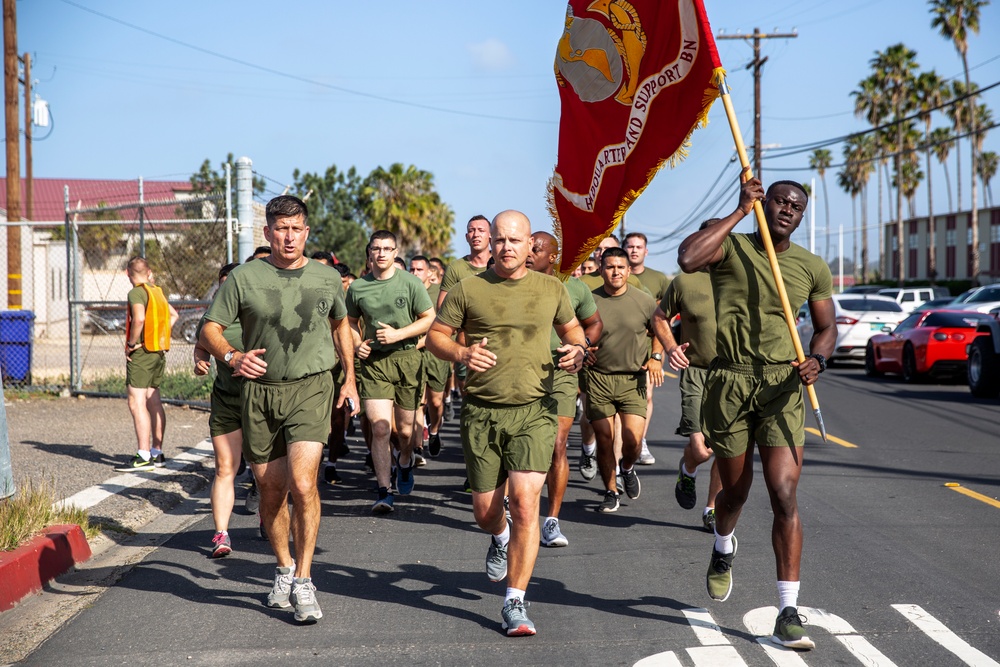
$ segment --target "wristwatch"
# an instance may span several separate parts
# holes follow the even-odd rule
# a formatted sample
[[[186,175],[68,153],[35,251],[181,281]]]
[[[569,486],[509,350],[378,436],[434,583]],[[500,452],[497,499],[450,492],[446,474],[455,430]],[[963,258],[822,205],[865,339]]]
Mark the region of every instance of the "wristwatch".
[[[827,360],[823,355],[819,354],[812,354],[811,357],[815,359],[818,363],[820,368],[820,372],[824,372],[827,368]]]
[[[233,349],[230,349],[224,356],[224,360],[227,365],[231,362],[237,350]]]
[[[651,354],[651,358],[657,361],[658,361],[662,362],[663,358],[663,356],[660,352],[656,352]]]

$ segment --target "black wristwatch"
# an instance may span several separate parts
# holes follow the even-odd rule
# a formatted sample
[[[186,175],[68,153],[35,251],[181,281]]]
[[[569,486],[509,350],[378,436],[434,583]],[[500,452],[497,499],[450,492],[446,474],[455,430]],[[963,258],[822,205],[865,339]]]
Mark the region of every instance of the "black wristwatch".
[[[811,357],[815,359],[818,363],[820,368],[820,372],[824,372],[827,368],[827,360],[823,355],[819,354],[812,354]]]

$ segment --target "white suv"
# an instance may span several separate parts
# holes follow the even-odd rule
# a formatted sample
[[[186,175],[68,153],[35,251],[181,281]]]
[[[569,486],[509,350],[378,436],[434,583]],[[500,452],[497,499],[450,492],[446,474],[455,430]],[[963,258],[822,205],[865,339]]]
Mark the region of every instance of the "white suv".
[[[902,288],[888,288],[879,290],[878,295],[889,297],[896,301],[902,308],[904,312],[911,312],[918,306],[929,300],[941,297],[947,297],[949,294],[946,288],[938,287],[931,287]]]

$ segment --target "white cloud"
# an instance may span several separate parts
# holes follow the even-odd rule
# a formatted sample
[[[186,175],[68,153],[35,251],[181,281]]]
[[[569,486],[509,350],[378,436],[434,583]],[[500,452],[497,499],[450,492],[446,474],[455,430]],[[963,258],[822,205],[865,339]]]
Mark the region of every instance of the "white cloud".
[[[515,57],[506,44],[500,40],[493,37],[482,42],[468,44],[467,48],[476,66],[489,71],[499,71],[510,69],[515,63]]]

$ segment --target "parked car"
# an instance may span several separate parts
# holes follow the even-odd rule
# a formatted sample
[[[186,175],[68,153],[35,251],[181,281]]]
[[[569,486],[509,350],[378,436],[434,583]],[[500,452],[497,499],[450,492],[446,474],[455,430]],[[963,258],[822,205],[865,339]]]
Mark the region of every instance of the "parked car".
[[[877,294],[881,289],[885,289],[883,285],[854,285],[843,290],[842,294]]]
[[[108,305],[92,305],[85,308],[83,322],[84,330],[92,334],[124,333],[126,328],[126,310],[124,306]],[[197,326],[202,316],[207,310],[207,306],[199,305],[187,307],[182,304],[176,304],[179,316],[171,331],[172,339],[184,341],[191,344],[197,342]]]
[[[923,303],[932,299],[948,297],[949,293],[947,289],[942,287],[927,287],[905,288],[885,288],[878,291],[879,295],[891,297],[898,302],[905,312],[912,312],[915,308]]]
[[[885,373],[901,374],[905,382],[915,382],[927,376],[935,377],[956,376],[967,372],[968,346],[978,337],[984,335],[977,330],[980,323],[990,319],[989,315],[969,311],[951,310],[932,310],[910,315],[889,333],[874,335],[867,344],[865,356],[865,371],[869,377],[878,377]]]
[[[1000,395],[1000,306],[991,310],[989,314],[992,318],[980,322],[977,330],[981,335],[974,339],[968,349],[967,379],[970,390],[974,396],[982,398],[995,398]]]
[[[912,312],[921,312],[929,310],[947,309],[954,301],[956,297],[949,296],[947,297],[932,299],[921,304],[915,308],[914,308]]]
[[[838,332],[836,345],[833,354],[828,362],[848,360],[863,361],[867,342],[871,336],[882,331],[884,325],[894,326],[903,320],[906,316],[899,304],[892,299],[877,295],[844,293],[833,295],[836,321]],[[801,319],[797,326],[803,346],[807,349],[814,330],[808,306],[804,312],[800,312]]]
[[[969,290],[958,296],[950,307],[965,310],[971,310],[983,313],[987,313],[992,309],[1000,306],[1000,285],[987,285]]]

